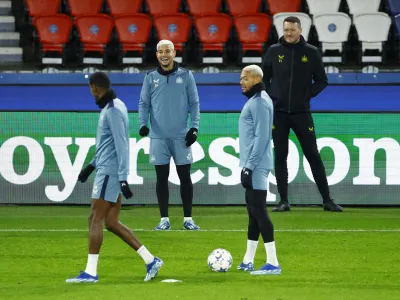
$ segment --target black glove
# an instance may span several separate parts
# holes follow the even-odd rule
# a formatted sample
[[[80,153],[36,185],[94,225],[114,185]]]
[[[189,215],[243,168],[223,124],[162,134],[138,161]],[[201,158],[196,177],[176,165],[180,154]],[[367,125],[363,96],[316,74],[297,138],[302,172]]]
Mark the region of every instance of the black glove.
[[[150,130],[149,129],[147,126],[144,126],[140,128],[139,135],[142,137],[144,137],[148,135]]]
[[[127,181],[120,181],[120,186],[123,196],[127,199],[131,198],[133,195],[133,194],[130,189],[128,184]]]
[[[196,128],[192,128],[187,132],[185,140],[186,142],[186,146],[188,147],[195,143],[197,139],[198,134],[198,130]]]
[[[247,168],[243,168],[241,172],[241,182],[242,186],[246,189],[251,189],[253,188],[252,181],[252,170],[251,170]]]
[[[95,167],[90,164],[85,167],[85,168],[81,170],[80,174],[78,176],[78,181],[80,181],[82,183],[86,182],[88,178],[95,169]]]

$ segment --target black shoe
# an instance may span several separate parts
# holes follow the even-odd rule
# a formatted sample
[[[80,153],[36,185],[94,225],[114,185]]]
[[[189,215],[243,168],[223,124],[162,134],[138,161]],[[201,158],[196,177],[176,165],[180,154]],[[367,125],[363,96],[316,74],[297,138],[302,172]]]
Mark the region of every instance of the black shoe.
[[[290,206],[288,202],[281,202],[271,210],[274,212],[281,212],[290,211]]]
[[[336,212],[342,212],[343,210],[343,208],[335,203],[334,204],[333,200],[331,200],[323,204],[323,209],[327,211]]]

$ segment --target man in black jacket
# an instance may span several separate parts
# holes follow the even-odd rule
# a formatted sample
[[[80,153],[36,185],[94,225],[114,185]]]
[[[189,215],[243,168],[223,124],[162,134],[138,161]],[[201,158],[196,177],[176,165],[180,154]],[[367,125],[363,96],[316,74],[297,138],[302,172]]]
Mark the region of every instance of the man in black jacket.
[[[279,43],[271,46],[268,50],[263,61],[264,82],[268,92],[274,103],[274,118],[273,137],[275,152],[275,174],[281,201],[272,211],[279,212],[290,211],[290,206],[288,200],[288,171],[287,167],[288,145],[288,139],[290,128],[294,131],[302,147],[304,154],[310,165],[314,178],[322,197],[324,210],[340,212],[344,209],[334,203],[330,196],[325,169],[318,150],[313,120],[310,111],[310,99],[317,96],[327,86],[328,82],[321,56],[317,48],[307,43],[301,35],[301,21],[296,17],[289,17],[284,20],[284,36],[280,38]]]

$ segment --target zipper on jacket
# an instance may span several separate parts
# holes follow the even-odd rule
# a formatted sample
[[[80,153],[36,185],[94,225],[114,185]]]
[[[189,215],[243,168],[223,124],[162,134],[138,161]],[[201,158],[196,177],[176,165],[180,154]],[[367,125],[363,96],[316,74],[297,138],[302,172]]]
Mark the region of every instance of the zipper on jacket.
[[[291,67],[290,82],[289,89],[289,102],[288,111],[290,114],[291,106],[291,96],[292,82],[293,74],[294,58],[294,48],[290,49],[292,50],[292,54]]]
[[[167,77],[167,85],[169,82],[169,74]]]

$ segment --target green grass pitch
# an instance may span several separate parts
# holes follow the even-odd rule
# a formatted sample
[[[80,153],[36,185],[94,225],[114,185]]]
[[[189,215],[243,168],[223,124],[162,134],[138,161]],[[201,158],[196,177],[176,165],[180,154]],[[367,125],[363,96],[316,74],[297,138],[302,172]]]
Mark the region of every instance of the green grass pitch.
[[[165,264],[157,277],[151,282],[144,282],[145,268],[142,259],[131,249],[111,233],[105,232],[98,268],[100,281],[95,284],[66,284],[65,279],[77,275],[79,271],[85,269],[87,257],[87,225],[88,207],[32,206],[1,206],[0,214],[0,299],[158,299],[236,299],[240,300],[267,299],[281,300],[316,299],[400,299],[400,209],[346,208],[343,213],[324,212],[321,208],[295,208],[289,213],[269,213],[274,223],[278,258],[283,272],[281,276],[253,276],[235,270],[244,255],[246,244],[247,215],[245,207],[194,207],[194,219],[201,227],[201,232],[182,232],[183,215],[181,207],[170,207],[170,216],[172,228],[171,232],[156,232],[152,230],[159,220],[158,209],[154,207],[124,207],[121,213],[121,221],[133,229],[141,241],[153,254],[161,257]],[[224,248],[231,252],[234,262],[228,273],[213,273],[207,267],[207,256],[214,248]],[[260,238],[255,264],[257,269],[265,262],[265,248]],[[183,280],[183,283],[162,283],[163,278]]]

